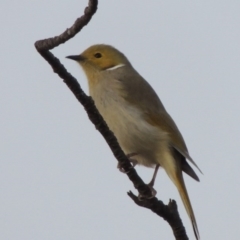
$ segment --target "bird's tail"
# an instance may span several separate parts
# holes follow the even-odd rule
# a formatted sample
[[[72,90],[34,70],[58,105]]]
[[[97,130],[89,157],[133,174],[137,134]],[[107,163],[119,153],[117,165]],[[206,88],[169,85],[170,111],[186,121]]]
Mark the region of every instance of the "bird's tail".
[[[193,228],[194,233],[197,240],[200,240],[200,237],[198,229],[196,220],[194,214],[189,197],[187,191],[182,174],[182,172],[179,172],[175,178],[172,178],[172,179],[178,190],[183,203],[189,217],[191,221]]]
[[[197,224],[191,204],[187,191],[184,181],[182,173],[182,167],[177,155],[173,155],[172,152],[165,151],[164,154],[159,156],[159,163],[164,169],[177,188],[185,208],[188,215],[191,221],[194,233],[197,240],[200,240],[200,237],[198,229]]]

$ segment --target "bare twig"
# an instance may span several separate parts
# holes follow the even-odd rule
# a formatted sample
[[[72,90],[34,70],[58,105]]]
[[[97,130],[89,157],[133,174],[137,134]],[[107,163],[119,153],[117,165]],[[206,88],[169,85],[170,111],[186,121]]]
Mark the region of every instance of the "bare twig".
[[[156,198],[148,199],[141,199],[141,200],[130,191],[127,194],[137,205],[151,210],[159,216],[161,217],[168,222],[172,229],[175,237],[175,239],[184,240],[188,240],[185,229],[179,215],[176,202],[174,200],[170,200],[168,205],[162,204],[164,203]]]
[[[147,197],[141,201],[131,192],[128,193],[129,197],[139,206],[151,209],[152,211],[166,220],[172,228],[176,240],[187,240],[188,238],[181,220],[178,213],[175,201],[170,201],[168,205],[165,205],[155,197],[151,199],[147,198],[151,196],[151,191],[147,185],[142,180],[137,173],[120,147],[115,136],[109,129],[106,123],[98,111],[91,97],[88,96],[84,93],[76,79],[69,73],[61,63],[49,50],[50,50],[64,43],[71,38],[73,38],[82,28],[88,24],[97,9],[98,1],[96,0],[89,0],[88,7],[85,8],[84,15],[76,20],[74,24],[60,35],[55,37],[37,41],[35,46],[40,55],[50,64],[53,70],[66,84],[80,103],[84,106],[89,118],[96,128],[102,135],[111,149],[114,155],[129,178],[133,183],[134,187],[138,190],[139,194]]]

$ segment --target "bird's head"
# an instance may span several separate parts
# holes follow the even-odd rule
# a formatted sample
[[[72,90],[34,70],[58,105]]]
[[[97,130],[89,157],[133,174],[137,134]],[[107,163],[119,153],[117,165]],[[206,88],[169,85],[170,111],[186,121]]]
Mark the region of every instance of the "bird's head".
[[[110,45],[98,44],[99,45],[94,45],[85,50],[84,52],[79,55],[77,55],[67,56],[67,58],[77,61],[82,67],[86,74],[89,75],[89,71],[97,71],[112,70],[126,65],[130,65],[130,63],[123,53],[122,53]]]

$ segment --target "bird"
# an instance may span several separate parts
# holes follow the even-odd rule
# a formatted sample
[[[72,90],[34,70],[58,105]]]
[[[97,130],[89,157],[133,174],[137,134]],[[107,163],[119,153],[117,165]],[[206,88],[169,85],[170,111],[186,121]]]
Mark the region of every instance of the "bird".
[[[148,167],[156,167],[152,179],[149,184],[155,195],[156,193],[153,187],[159,166],[163,168],[176,187],[179,193],[191,222],[196,239],[200,239],[199,231],[193,210],[184,181],[182,172],[184,172],[197,181],[199,181],[198,177],[187,161],[191,162],[198,170],[202,173],[197,165],[190,156],[184,140],[176,124],[166,110],[159,97],[151,86],[134,68],[126,56],[113,46],[104,44],[97,44],[91,46],[80,54],[67,56],[66,58],[76,61],[82,68],[87,78],[89,89],[89,93],[93,100],[98,110],[117,139],[120,146],[132,162],[134,166],[138,164]]]

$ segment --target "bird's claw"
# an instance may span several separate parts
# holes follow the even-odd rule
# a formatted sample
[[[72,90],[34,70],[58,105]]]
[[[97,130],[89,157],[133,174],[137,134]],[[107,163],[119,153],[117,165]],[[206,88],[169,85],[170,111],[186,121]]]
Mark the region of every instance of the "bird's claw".
[[[133,159],[130,158],[134,156],[138,154],[136,153],[131,153],[126,155],[129,159],[129,160],[132,164],[132,167],[129,169],[131,169],[135,167],[137,165],[137,161]],[[117,167],[119,170],[121,172],[126,174],[129,173],[130,170],[129,171],[125,171],[124,168],[123,168],[121,163],[118,163]]]
[[[147,199],[151,199],[155,197],[157,193],[157,191],[149,184],[146,185],[150,188],[152,195],[150,196],[145,196],[140,194],[138,195],[138,199],[142,201],[142,200]]]

